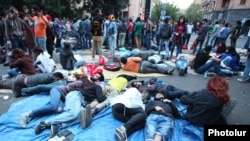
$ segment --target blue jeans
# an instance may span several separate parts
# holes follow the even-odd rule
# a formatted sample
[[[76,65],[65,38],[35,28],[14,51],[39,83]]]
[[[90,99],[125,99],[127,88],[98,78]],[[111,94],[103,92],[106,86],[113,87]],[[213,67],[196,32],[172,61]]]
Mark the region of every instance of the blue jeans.
[[[167,39],[160,39],[160,44],[158,50],[158,52],[159,56],[162,49],[163,44],[165,44],[166,58],[169,58],[169,40]]]
[[[214,72],[218,75],[222,76],[223,75],[221,71],[221,69],[218,63],[214,61],[209,61],[211,62],[208,62],[197,69],[196,72],[200,74],[204,73],[204,72],[209,70],[212,69],[213,69]]]
[[[43,107],[33,110],[30,114],[32,117],[38,117],[51,114],[56,113],[59,106],[62,105],[61,96],[62,93],[60,88],[59,87],[55,87],[50,90],[50,102],[43,106]]]
[[[249,54],[245,63],[245,67],[242,78],[243,81],[246,82],[249,76],[250,70],[250,57]]]
[[[151,33],[146,33],[145,38],[145,47],[148,51],[151,47]]]
[[[188,65],[188,61],[185,59],[177,59],[176,62],[176,68],[180,70],[182,69],[186,69]]]
[[[49,119],[45,121],[45,123],[52,124],[57,124],[61,123],[62,125],[62,127],[67,127],[80,122],[80,112],[83,107],[82,108],[82,103],[81,99],[83,99],[81,92],[77,91],[71,91],[66,95],[65,106],[63,112],[58,115],[55,117]]]
[[[116,44],[116,34],[114,35],[109,36],[109,41],[110,53],[111,55],[115,55],[115,50],[117,45]]]
[[[153,140],[155,135],[156,134],[160,135],[167,141],[169,137],[170,137],[173,130],[174,124],[174,120],[171,118],[164,115],[156,114],[150,114],[147,118],[145,127],[144,132],[145,137],[145,141],[149,140]]]
[[[136,49],[138,48],[134,49],[131,51],[125,53],[120,56],[121,57],[127,57],[125,58],[133,57],[139,54],[140,50],[141,49]]]
[[[19,48],[23,49],[24,52],[27,52],[27,48],[26,45],[25,40],[18,39],[14,38],[9,39],[11,40],[12,47],[13,49],[18,48]]]
[[[67,81],[66,80],[62,80],[60,81],[56,81],[49,84],[43,84],[37,85],[32,87],[22,88],[21,93],[22,96],[26,96],[36,94],[42,93],[46,93],[50,92],[51,89],[56,86],[66,85],[67,83]]]
[[[35,37],[35,45],[42,48],[44,50],[42,51],[47,51],[46,44],[47,37]]]
[[[17,68],[11,68],[13,69],[9,69],[7,72],[8,76],[9,74],[8,78],[11,78],[17,76],[19,73],[19,69]]]

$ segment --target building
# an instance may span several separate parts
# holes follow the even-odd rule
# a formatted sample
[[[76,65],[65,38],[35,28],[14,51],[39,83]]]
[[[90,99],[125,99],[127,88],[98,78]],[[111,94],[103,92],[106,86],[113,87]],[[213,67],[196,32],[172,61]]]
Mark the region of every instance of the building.
[[[146,17],[150,17],[152,15],[150,14],[153,6],[152,5],[157,2],[161,0],[127,0],[127,1],[130,5],[129,7],[123,10],[122,9],[122,13],[121,15],[123,19],[128,20],[130,18],[134,20],[134,22],[139,15],[143,21]]]
[[[242,21],[243,24],[245,21],[250,19],[250,0],[201,0],[201,4],[203,15],[204,13],[204,18],[206,18],[209,20],[214,21],[216,20],[222,23],[226,22],[232,25],[235,25],[235,22],[238,20]]]

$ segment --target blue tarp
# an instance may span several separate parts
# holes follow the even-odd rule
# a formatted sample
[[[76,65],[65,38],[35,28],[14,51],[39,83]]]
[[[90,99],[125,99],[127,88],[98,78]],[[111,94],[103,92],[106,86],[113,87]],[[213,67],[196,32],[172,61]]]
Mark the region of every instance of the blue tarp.
[[[27,98],[12,104],[9,110],[0,117],[0,136],[2,141],[43,141],[47,140],[50,135],[50,131],[48,130],[43,131],[40,135],[35,135],[34,130],[35,125],[39,122],[44,120],[48,118],[53,118],[54,115],[47,116],[34,119],[26,126],[28,127],[24,129],[19,127],[19,119],[21,114],[41,106],[49,102],[49,95],[34,95]],[[69,127],[67,129],[72,132],[75,136],[73,140],[76,141],[115,141],[115,128],[123,124],[114,118],[111,112],[111,108],[108,107],[96,115],[93,119],[92,125],[85,129],[81,129],[80,124],[76,124]],[[170,141],[203,141],[203,128],[192,125],[188,121],[184,120],[176,120],[174,129],[173,134]],[[129,137],[127,141],[144,141],[144,133],[142,128],[141,130],[136,132]],[[175,100],[175,103],[180,111],[184,111],[185,107]],[[66,130],[62,129],[61,131]]]

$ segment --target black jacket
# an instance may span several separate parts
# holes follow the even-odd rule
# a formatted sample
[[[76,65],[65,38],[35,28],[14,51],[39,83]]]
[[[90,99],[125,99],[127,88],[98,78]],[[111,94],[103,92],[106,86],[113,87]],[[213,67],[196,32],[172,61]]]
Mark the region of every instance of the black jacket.
[[[180,102],[181,102],[184,104],[188,105],[187,112],[184,116],[184,118],[188,120],[192,123],[196,125],[201,126],[215,124],[227,124],[224,122],[226,122],[224,118],[223,119],[221,114],[223,109],[223,107],[224,105],[218,102],[214,96],[208,90],[204,89],[203,90],[197,91],[187,95],[185,95],[180,98]]]

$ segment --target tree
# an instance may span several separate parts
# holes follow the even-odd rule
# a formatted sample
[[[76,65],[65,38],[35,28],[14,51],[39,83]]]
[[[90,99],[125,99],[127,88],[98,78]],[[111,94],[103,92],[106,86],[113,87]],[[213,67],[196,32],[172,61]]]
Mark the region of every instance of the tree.
[[[190,21],[201,21],[203,17],[201,10],[201,6],[198,4],[191,4],[190,6],[186,11],[185,15],[186,19],[188,19]]]
[[[157,2],[154,6],[152,10],[151,17],[152,21],[154,22],[158,22],[160,18],[161,14],[161,11],[165,11],[166,15],[165,13],[165,16],[169,16],[173,21],[177,20],[180,14],[180,10],[177,6],[172,3],[173,4],[165,3],[167,4],[163,4],[166,5],[165,9],[164,7],[163,9],[163,5],[161,2]]]

